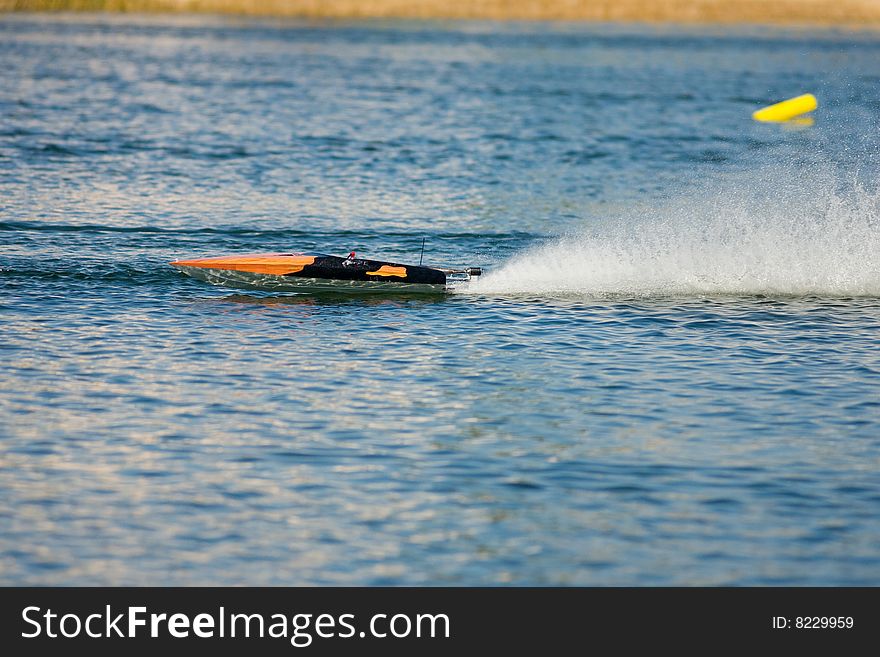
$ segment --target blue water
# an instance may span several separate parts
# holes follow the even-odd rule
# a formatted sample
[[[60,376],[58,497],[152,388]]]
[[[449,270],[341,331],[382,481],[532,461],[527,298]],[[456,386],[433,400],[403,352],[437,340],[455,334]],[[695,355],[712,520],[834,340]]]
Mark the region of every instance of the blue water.
[[[0,584],[685,585],[880,585],[880,167],[880,38],[874,33],[557,24],[389,22],[325,23],[186,17],[12,16],[0,21]],[[465,292],[447,296],[270,296],[217,288],[181,276],[165,264],[174,257],[256,251],[307,250],[416,262],[424,237],[426,264],[486,266],[488,275]],[[755,124],[750,113],[764,104],[809,91],[820,99],[814,126]]]

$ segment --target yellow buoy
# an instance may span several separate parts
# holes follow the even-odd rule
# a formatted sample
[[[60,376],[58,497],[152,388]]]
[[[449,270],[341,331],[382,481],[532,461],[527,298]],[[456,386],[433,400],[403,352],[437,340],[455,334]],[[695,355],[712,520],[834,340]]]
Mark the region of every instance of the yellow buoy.
[[[817,99],[811,94],[805,94],[763,108],[754,112],[751,117],[756,121],[769,122],[784,122],[816,109],[818,105]]]

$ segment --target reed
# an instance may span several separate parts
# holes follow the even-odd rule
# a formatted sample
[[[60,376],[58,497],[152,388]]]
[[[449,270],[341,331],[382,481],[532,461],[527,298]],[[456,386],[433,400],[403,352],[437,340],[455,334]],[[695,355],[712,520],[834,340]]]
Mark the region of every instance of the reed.
[[[416,18],[625,21],[699,23],[742,23],[832,25],[880,27],[880,0],[0,0],[0,11],[93,11],[195,13],[199,12],[327,18]]]

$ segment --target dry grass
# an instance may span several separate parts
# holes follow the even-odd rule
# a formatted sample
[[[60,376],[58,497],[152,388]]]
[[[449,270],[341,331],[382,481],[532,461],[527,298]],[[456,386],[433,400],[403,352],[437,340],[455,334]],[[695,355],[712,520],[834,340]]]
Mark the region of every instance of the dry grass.
[[[703,23],[741,23],[840,25],[880,27],[880,0],[0,0],[0,11],[102,11],[157,12],[201,12],[337,18],[452,18],[629,21]]]

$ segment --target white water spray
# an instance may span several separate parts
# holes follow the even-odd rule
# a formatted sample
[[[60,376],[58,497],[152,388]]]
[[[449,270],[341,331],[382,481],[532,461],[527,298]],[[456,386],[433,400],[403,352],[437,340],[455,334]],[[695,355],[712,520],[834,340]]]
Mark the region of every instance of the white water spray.
[[[880,191],[852,181],[844,185],[827,169],[805,173],[786,166],[731,177],[709,189],[698,190],[692,197],[616,217],[599,219],[583,232],[562,237],[516,256],[469,287],[469,293],[601,296],[666,296],[671,295],[880,296]]]

